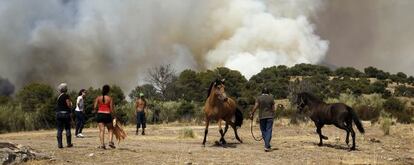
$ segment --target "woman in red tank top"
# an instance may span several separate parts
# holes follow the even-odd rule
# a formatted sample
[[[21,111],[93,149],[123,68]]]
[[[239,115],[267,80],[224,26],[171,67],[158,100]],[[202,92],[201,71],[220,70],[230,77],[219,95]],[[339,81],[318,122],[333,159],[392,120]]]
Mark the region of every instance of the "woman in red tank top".
[[[101,144],[98,148],[106,149],[104,141],[105,126],[107,127],[109,134],[109,147],[114,148],[115,148],[115,146],[113,142],[113,127],[112,120],[113,120],[111,112],[112,112],[113,108],[112,98],[108,95],[110,89],[109,85],[104,85],[102,89],[102,96],[98,96],[95,100],[94,106],[94,110],[98,108],[96,119],[99,127],[99,135]]]

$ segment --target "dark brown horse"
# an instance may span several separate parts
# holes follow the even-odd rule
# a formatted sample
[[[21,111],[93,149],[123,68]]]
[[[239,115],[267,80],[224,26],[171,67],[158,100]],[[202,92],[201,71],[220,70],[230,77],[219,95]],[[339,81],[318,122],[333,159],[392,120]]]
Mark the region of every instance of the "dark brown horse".
[[[227,96],[224,90],[225,86],[224,85],[224,80],[219,80],[217,79],[211,83],[208,92],[208,96],[204,108],[206,124],[205,132],[203,142],[202,144],[205,145],[206,141],[206,136],[207,138],[209,124],[212,119],[218,121],[219,127],[219,132],[221,136],[220,142],[223,146],[226,142],[224,139],[224,135],[226,134],[229,124],[233,128],[236,138],[241,144],[242,142],[237,133],[237,127],[241,126],[243,121],[243,117],[242,112],[238,109],[235,101]],[[221,127],[221,122],[223,119],[225,122],[225,128],[224,133]]]
[[[324,102],[316,97],[308,93],[304,92],[297,95],[296,103],[298,107],[299,112],[302,112],[305,107],[309,107],[308,108],[310,112],[310,117],[317,127],[316,131],[319,135],[320,139],[319,146],[323,146],[322,139],[327,140],[328,138],[322,134],[321,128],[325,125],[330,125],[332,124],[341,129],[345,130],[347,134],[345,142],[349,145],[349,134],[350,132],[353,140],[352,148],[351,146],[350,150],[355,150],[355,133],[352,126],[352,122],[354,122],[356,126],[361,133],[364,133],[364,129],[357,115],[353,109],[345,104],[339,103],[328,104]]]

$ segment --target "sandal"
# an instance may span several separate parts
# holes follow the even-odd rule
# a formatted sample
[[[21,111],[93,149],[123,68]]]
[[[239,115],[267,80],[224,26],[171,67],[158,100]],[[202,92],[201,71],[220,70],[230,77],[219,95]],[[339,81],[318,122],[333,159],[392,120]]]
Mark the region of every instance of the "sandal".
[[[109,147],[112,147],[110,148],[115,149],[116,148],[113,142],[109,142]]]
[[[100,145],[102,146],[98,146],[98,149],[104,149],[105,150],[106,149],[105,145]]]

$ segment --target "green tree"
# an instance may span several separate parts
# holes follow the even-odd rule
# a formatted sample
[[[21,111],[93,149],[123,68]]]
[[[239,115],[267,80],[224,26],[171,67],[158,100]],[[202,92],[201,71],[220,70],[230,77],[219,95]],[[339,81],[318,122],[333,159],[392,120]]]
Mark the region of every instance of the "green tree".
[[[397,96],[412,97],[414,97],[414,88],[405,86],[406,85],[400,85],[395,88],[395,92],[394,95]]]
[[[112,97],[113,101],[113,104],[116,106],[120,106],[125,104],[126,103],[125,96],[122,90],[119,86],[115,85],[111,85],[110,89],[110,93],[108,94]]]
[[[303,64],[298,64],[294,66],[289,69],[289,75],[294,76],[311,76],[319,74],[324,75],[332,75],[332,71],[327,67],[318,65],[306,64],[301,63]]]
[[[371,66],[364,69],[364,71],[366,76],[370,78],[376,78],[380,80],[384,80],[388,78],[389,78],[390,74],[387,72],[385,72],[374,67]]]
[[[94,108],[93,108],[95,100],[99,95],[102,95],[102,93],[101,89],[95,89],[91,87],[90,86],[87,90],[87,93],[84,100],[84,111],[86,115],[88,122],[94,120],[94,114],[91,112],[94,112]]]
[[[364,76],[364,74],[360,71],[352,67],[341,67],[337,69],[334,72],[336,76],[343,77],[349,77],[358,78]]]
[[[370,87],[369,88],[369,93],[374,93],[385,94],[386,92],[387,83],[384,81],[377,81],[373,83],[372,83]]]
[[[228,96],[236,98],[240,97],[245,84],[247,81],[244,76],[242,76],[240,72],[235,70],[231,70],[227,68],[223,67],[220,67],[213,70],[207,70],[198,74],[198,78],[201,82],[201,87],[200,85],[202,100],[204,101],[207,97],[208,90],[211,83],[212,82],[216,79],[225,79],[225,90],[228,95]]]
[[[414,85],[414,77],[413,76],[409,76],[407,79],[407,83],[412,84],[410,85]]]
[[[225,88],[226,92],[229,96],[237,98],[240,97],[242,92],[241,91],[244,87],[244,85],[247,81],[245,77],[238,71],[229,69],[224,67],[218,67],[220,68],[216,68],[214,71],[218,77],[216,78],[225,79]],[[211,82],[215,79],[213,79],[209,81]]]
[[[175,76],[174,76],[171,81],[171,82],[167,84],[164,95],[164,99],[170,101],[176,101],[180,99],[179,90],[177,86],[177,79],[179,79]]]
[[[202,97],[203,102],[208,96],[207,97],[209,87],[212,81],[219,77],[216,72],[215,72],[211,70],[205,70],[207,71],[200,72],[196,75],[198,75],[198,79],[201,81],[200,88],[202,92],[200,92],[200,93]]]
[[[280,65],[282,66],[275,66],[267,68],[262,69],[262,71],[252,77],[246,85],[244,90],[248,90],[243,95],[247,102],[251,102],[254,97],[258,95],[264,87],[268,88],[271,94],[273,94],[277,99],[286,98],[287,98],[288,94],[289,78],[289,70],[286,66]]]
[[[389,77],[393,82],[400,83],[404,83],[408,81],[407,79],[407,75],[401,72],[399,72],[396,74],[389,75],[391,76]]]
[[[17,101],[22,105],[18,108],[21,108],[24,116],[26,115],[25,124],[18,127],[24,127],[25,130],[35,130],[43,128],[50,128],[55,126],[55,113],[56,103],[57,97],[53,88],[48,85],[44,84],[35,83],[31,83],[20,90],[17,95]]]
[[[44,106],[49,107],[53,107],[53,104],[56,98],[55,92],[52,87],[48,85],[36,83],[32,83],[22,88],[17,95],[18,100],[20,103],[24,111],[31,111],[31,112],[35,111],[37,107]]]
[[[204,90],[200,88],[201,82],[200,78],[196,72],[192,70],[183,70],[185,71],[181,72],[176,83],[178,89],[179,95],[179,97],[185,100],[189,101],[193,100],[198,101],[204,101],[204,94],[203,92]]]
[[[136,98],[138,98],[140,93],[142,93],[144,94],[146,98],[151,99],[160,99],[160,98],[159,94],[154,86],[150,84],[145,84],[141,86],[138,86],[134,89],[133,89],[129,95],[130,99],[132,100],[136,100]]]

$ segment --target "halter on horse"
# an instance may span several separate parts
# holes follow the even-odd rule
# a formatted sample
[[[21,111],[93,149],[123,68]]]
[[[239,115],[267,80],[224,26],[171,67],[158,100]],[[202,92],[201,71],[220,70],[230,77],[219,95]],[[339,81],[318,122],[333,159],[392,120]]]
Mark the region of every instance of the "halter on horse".
[[[243,117],[242,112],[238,109],[235,101],[227,96],[224,90],[225,86],[224,85],[224,80],[219,80],[217,79],[211,83],[208,92],[208,96],[204,108],[206,120],[206,124],[204,137],[202,145],[205,145],[208,132],[208,128],[209,126],[210,120],[217,120],[219,125],[219,131],[221,136],[220,140],[221,144],[225,144],[227,142],[223,139],[226,133],[229,125],[233,128],[236,138],[241,144],[242,142],[237,133],[237,127],[241,126],[243,122]],[[221,122],[223,119],[225,122],[225,128],[224,133],[221,127]]]

